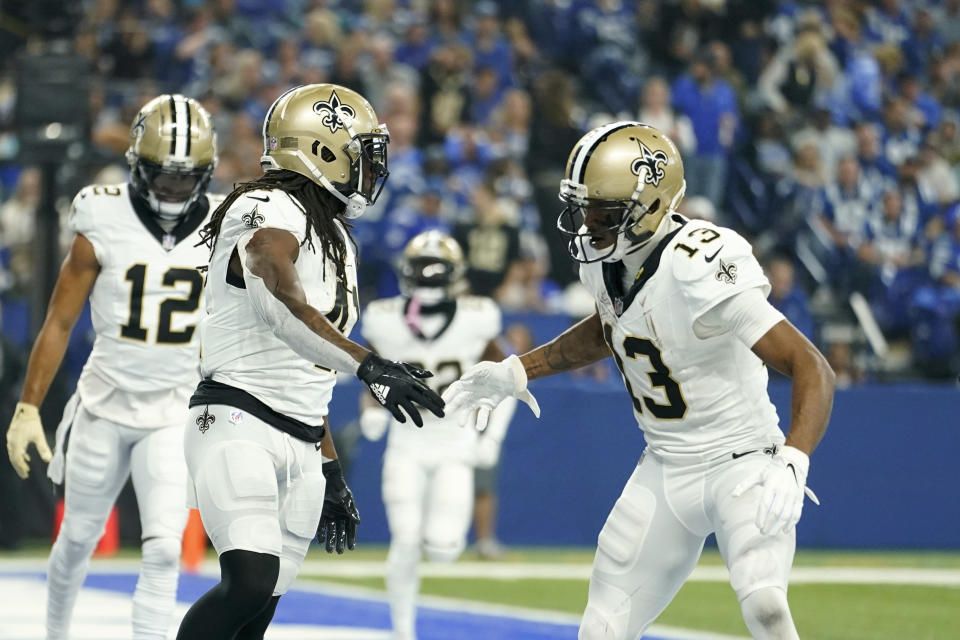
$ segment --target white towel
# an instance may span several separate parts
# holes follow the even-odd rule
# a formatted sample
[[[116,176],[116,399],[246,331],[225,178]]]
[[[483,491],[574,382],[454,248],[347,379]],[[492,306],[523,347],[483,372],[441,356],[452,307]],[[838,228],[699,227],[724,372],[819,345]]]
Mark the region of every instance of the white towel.
[[[79,392],[75,392],[70,398],[65,406],[63,416],[56,430],[54,455],[48,466],[47,476],[56,484],[63,484],[64,480],[65,460],[65,455],[64,446],[67,435],[80,407],[80,399]]]

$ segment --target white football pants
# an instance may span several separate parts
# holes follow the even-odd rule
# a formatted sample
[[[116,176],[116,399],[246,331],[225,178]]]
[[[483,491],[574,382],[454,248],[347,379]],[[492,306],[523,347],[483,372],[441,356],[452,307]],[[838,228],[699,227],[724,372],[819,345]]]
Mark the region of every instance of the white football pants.
[[[155,429],[137,429],[97,417],[88,412],[81,403],[73,420],[66,453],[65,477],[66,481],[65,509],[61,529],[50,554],[48,574],[47,640],[66,639],[75,600],[87,572],[90,556],[103,533],[108,516],[128,476],[132,476],[140,513],[142,532],[142,565],[133,601],[133,636],[135,640],[164,638],[174,609],[182,536],[188,513],[182,502],[187,479],[183,452],[183,431],[181,425]]]
[[[274,595],[284,595],[298,573],[311,542],[316,535],[324,501],[325,479],[322,473],[323,460],[319,445],[294,438],[244,411],[223,405],[209,405],[190,408],[184,440],[184,449],[189,475],[186,504],[198,508],[206,531],[219,555],[236,548],[280,557],[280,571]]]
[[[714,531],[722,557],[730,572],[730,582],[741,604],[752,594],[768,589],[779,590],[785,595],[795,547],[795,531],[766,536],[754,525],[761,488],[755,487],[739,498],[732,497],[733,488],[743,479],[769,463],[768,455],[758,452],[733,459],[728,455],[710,462],[682,465],[666,464],[650,453],[644,454],[600,532],[590,581],[588,601],[579,632],[580,640],[633,640],[639,637],[671,601],[697,563],[707,535]],[[779,602],[775,597],[761,600]],[[792,621],[785,625],[792,630]]]
[[[430,463],[402,453],[388,451],[385,457],[382,478],[382,490],[391,536],[391,541],[386,570],[386,580],[395,640],[413,640],[415,636],[415,601],[419,586],[418,566],[422,549],[430,560],[437,562],[452,562],[463,552],[471,519],[473,503],[473,468],[456,460]]]

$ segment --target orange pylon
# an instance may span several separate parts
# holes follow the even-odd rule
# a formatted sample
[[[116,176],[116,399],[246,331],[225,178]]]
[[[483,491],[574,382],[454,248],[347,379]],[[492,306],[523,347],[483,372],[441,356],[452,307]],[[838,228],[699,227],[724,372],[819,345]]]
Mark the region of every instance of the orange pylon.
[[[205,556],[207,542],[207,538],[200,515],[198,510],[191,508],[183,537],[181,561],[187,571],[193,573],[197,571]]]

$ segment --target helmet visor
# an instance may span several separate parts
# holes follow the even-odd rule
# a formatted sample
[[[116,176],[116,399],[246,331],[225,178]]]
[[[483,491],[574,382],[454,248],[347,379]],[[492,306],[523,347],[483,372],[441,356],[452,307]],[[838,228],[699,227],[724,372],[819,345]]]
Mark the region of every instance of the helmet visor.
[[[141,159],[138,164],[138,170],[148,190],[153,193],[159,202],[176,203],[188,201],[194,196],[204,179],[210,172],[210,167],[187,169],[168,167]]]
[[[388,153],[387,148],[390,135],[378,133],[357,134],[348,147],[359,145],[359,153],[350,155],[353,159],[351,167],[352,178],[351,183],[356,184],[357,190],[371,205],[375,203],[381,193],[389,173],[388,168]]]
[[[579,200],[560,196],[565,205],[557,220],[557,228],[561,235],[567,240],[569,253],[576,261],[586,263],[600,261],[613,255],[622,234],[626,212],[636,204],[633,200]]]
[[[444,287],[452,283],[457,278],[456,269],[451,262],[433,257],[415,257],[405,261],[402,268],[402,275],[408,287]]]

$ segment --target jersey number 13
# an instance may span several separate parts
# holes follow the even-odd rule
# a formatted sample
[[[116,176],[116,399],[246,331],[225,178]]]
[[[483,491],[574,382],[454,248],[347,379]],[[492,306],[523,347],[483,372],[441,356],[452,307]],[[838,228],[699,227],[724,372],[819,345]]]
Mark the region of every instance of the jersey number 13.
[[[654,398],[646,396],[638,397],[634,391],[626,372],[623,360],[614,346],[612,336],[612,326],[604,323],[604,337],[612,352],[616,364],[621,373],[637,414],[643,414],[645,406],[657,419],[672,420],[682,419],[687,411],[687,406],[678,383],[671,376],[670,369],[664,364],[659,350],[649,339],[630,336],[625,337],[623,343],[623,351],[626,356],[635,360],[640,356],[647,357],[654,371],[647,371],[652,386],[662,388],[669,404],[658,404]]]

